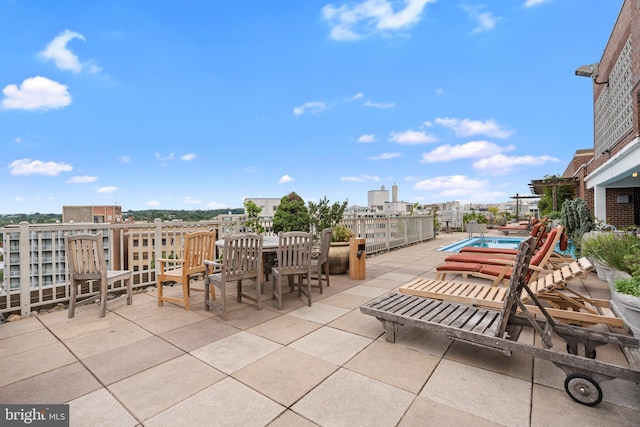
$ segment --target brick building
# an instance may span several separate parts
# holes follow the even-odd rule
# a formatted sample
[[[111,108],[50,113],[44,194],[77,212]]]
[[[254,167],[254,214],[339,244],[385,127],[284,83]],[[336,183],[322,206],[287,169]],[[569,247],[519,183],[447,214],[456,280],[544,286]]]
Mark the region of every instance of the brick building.
[[[594,139],[593,150],[579,150],[563,174],[564,178],[578,178],[577,195],[585,200],[597,218],[618,227],[636,226],[640,225],[640,31],[640,0],[624,0],[616,22],[599,63],[583,66],[576,70],[577,75],[593,77],[594,123]]]
[[[113,205],[111,206],[63,206],[62,221],[66,223],[69,222],[80,222],[103,223],[117,223],[122,222],[122,207],[117,205]]]

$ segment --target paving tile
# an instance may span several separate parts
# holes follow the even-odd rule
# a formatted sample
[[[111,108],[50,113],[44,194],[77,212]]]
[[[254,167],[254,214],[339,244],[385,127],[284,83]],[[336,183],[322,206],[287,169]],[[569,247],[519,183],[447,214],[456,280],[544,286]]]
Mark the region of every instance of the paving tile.
[[[590,407],[576,403],[563,391],[558,390],[534,384],[532,395],[532,410],[531,427],[566,426],[596,427],[607,426],[638,426],[638,411],[604,402],[594,407]]]
[[[359,285],[352,288],[343,291],[344,293],[349,294],[363,296],[372,299],[376,298],[388,292],[387,290],[377,287],[366,285]]]
[[[413,400],[415,395],[402,390],[345,369],[340,369],[304,397],[292,407],[293,411],[319,425],[340,427],[367,426],[395,426],[399,421]]]
[[[279,416],[286,409],[276,403],[232,378],[226,378],[144,422],[145,427],[205,426],[216,425],[228,427],[264,426],[268,424]]]
[[[436,427],[464,426],[485,427],[496,427],[502,425],[474,415],[468,412],[462,411],[434,401],[430,399],[418,396],[409,408],[398,425],[400,427],[415,427],[413,426]]]
[[[225,377],[222,373],[187,354],[168,361],[108,386],[108,390],[138,419],[143,421],[163,411],[219,381]]]
[[[65,340],[65,343],[72,352],[80,359],[85,359],[100,353],[112,350],[137,341],[150,337],[152,335],[147,331],[133,323],[127,321],[124,323],[119,323],[109,328]]]
[[[462,411],[466,411],[491,421],[508,426],[523,426],[528,425],[530,417],[531,389],[531,383],[505,375],[443,359],[419,395]]]
[[[234,373],[233,377],[271,399],[287,407],[294,403],[336,370],[338,366],[294,349],[283,347],[242,369]]]
[[[101,384],[78,362],[76,362],[5,386],[0,388],[0,402],[7,404],[54,404],[65,403],[73,399],[101,388]]]
[[[367,286],[380,288],[385,289],[388,293],[388,291],[396,289],[409,280],[391,280],[381,277],[383,276],[379,276],[366,282],[365,282]]]
[[[32,332],[45,329],[43,325],[39,320],[39,316],[34,316],[34,317],[22,319],[18,321],[10,322],[6,322],[0,325],[0,339],[4,339],[20,335],[25,333]]]
[[[136,323],[143,328],[154,334],[159,334],[201,321],[207,319],[201,315],[180,307],[167,305],[166,307],[161,307],[161,309],[157,314],[142,318],[137,320]]]
[[[372,339],[367,338],[357,335],[329,327],[323,327],[290,344],[290,347],[304,352],[337,365],[342,365],[365,347],[371,343]]]
[[[184,354],[181,350],[161,339],[153,336],[96,355],[83,360],[86,367],[104,384],[111,384],[166,361]]]
[[[282,347],[281,345],[274,342],[246,332],[240,332],[197,349],[191,352],[193,356],[227,374],[231,374]]]
[[[372,378],[413,393],[418,394],[439,362],[440,358],[393,344],[377,341],[367,347],[346,363],[343,367]]]
[[[94,313],[85,312],[81,313],[76,312],[75,317],[68,319],[66,311],[62,311],[39,316],[39,318],[45,326],[61,340],[66,340],[110,329],[118,325],[127,323],[127,320],[116,314],[112,313],[107,313],[105,317],[101,318],[98,317],[98,312]]]
[[[363,314],[359,309],[355,309],[328,324],[328,326],[348,332],[354,333],[366,337],[373,339],[379,338],[384,332],[382,325],[375,317]]]
[[[217,320],[224,322],[238,329],[244,330],[279,316],[281,315],[277,312],[272,310],[265,309],[265,305],[263,302],[263,309],[259,311],[255,305],[245,306],[237,309],[228,313],[228,321],[222,321],[221,311],[216,317]]]
[[[396,345],[400,345],[419,351],[438,356],[443,356],[452,343],[452,340],[443,335],[430,332],[424,329],[410,326],[402,326],[396,333]],[[385,340],[384,336],[380,336],[379,340]]]
[[[255,326],[246,331],[284,345],[287,345],[296,340],[321,327],[320,324],[289,315],[283,315]]]
[[[306,419],[301,416],[290,410],[288,410],[281,414],[278,418],[268,425],[268,427],[317,427],[318,425]]]
[[[349,309],[343,308],[321,303],[315,303],[310,307],[306,306],[288,313],[292,316],[322,324],[326,324],[349,312]]]
[[[212,319],[208,319],[195,323],[191,324],[159,334],[160,337],[183,350],[188,352],[205,345],[239,332],[239,329]]]
[[[31,350],[40,347],[58,342],[57,338],[46,329],[39,329],[23,333],[18,335],[14,335],[6,338],[0,339],[0,359],[18,353]]]
[[[529,381],[532,377],[533,371],[533,357],[521,352],[513,352],[510,357],[498,351],[455,340],[444,356],[447,359],[488,370],[489,370]]]
[[[157,295],[151,295],[147,292],[145,292],[140,294],[134,295],[134,299],[132,305],[123,304],[109,310],[129,320],[134,321],[160,313],[165,307],[158,307],[157,302]]]
[[[405,273],[404,269],[402,272],[392,272],[386,273],[382,275],[377,278],[379,280],[387,280],[391,281],[400,282],[403,284],[412,280],[415,279],[415,275]],[[402,267],[406,264],[406,259],[403,259]]]
[[[52,344],[47,345],[30,350],[14,354],[10,356],[3,358],[3,362],[7,368],[0,377],[0,387],[19,381],[68,365],[77,361],[73,354],[61,343],[57,342]]]
[[[138,421],[134,417],[105,389],[101,389],[73,400],[69,402],[70,426],[108,426],[131,427],[139,425]]]
[[[323,299],[322,303],[348,309],[350,310],[359,307],[372,299],[368,297],[347,293],[344,291]]]

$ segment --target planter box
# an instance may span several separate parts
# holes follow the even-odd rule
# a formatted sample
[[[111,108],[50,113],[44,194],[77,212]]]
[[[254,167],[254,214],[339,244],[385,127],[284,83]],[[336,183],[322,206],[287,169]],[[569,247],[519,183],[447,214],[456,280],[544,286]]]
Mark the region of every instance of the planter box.
[[[621,318],[622,318],[625,324],[636,338],[640,338],[640,297],[637,297],[625,294],[621,294],[614,291],[612,298],[612,307],[614,312]]]
[[[463,231],[466,232],[479,232],[477,231],[484,233],[487,231],[487,224],[474,224],[470,227],[469,228],[468,223],[464,223],[463,226]]]

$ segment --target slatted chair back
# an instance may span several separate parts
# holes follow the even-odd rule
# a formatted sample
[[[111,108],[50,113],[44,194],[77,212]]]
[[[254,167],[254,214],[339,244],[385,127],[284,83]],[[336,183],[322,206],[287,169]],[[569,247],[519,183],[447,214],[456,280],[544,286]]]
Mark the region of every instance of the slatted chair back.
[[[280,231],[279,235],[278,259],[277,257],[278,267],[278,272],[282,275],[309,274],[310,269],[311,251],[311,245],[312,239],[310,233],[295,231],[284,233]]]
[[[191,276],[204,273],[205,269],[203,261],[213,259],[215,255],[215,249],[216,231],[202,231],[200,232],[194,232],[190,233],[185,236],[184,252],[183,256],[184,262],[182,267],[186,276]]]
[[[533,237],[529,237],[521,242],[510,279],[508,294],[503,303],[501,314],[501,321],[500,326],[497,331],[497,336],[504,336],[510,319],[516,315],[516,311],[518,307],[518,301],[521,297],[523,286],[526,286],[527,282],[529,266],[535,247],[535,241]]]
[[[255,234],[238,234],[225,237],[222,252],[222,259],[221,278],[222,282],[234,281],[251,278],[257,278],[261,272],[261,268],[263,247],[263,236]]]
[[[331,244],[332,228],[324,228],[321,233],[320,250],[317,258],[318,264],[322,265],[328,262],[330,245]]]
[[[107,270],[106,261],[104,255],[102,232],[95,235],[89,234],[78,234],[69,236],[65,236],[65,247],[67,263],[67,267],[70,278],[73,282],[81,282],[91,280],[99,280],[106,279]]]

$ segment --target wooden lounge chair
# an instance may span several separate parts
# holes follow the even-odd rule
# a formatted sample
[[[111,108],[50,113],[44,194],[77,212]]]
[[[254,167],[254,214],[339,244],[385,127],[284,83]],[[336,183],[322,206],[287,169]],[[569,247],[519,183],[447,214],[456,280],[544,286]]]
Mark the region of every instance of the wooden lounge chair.
[[[605,363],[595,360],[595,348],[600,345],[609,344],[619,345],[626,355],[632,354],[631,360],[638,360],[640,341],[629,336],[564,324],[557,322],[540,303],[526,283],[527,272],[533,249],[531,238],[527,238],[521,245],[521,251],[517,257],[507,294],[499,310],[476,307],[460,303],[437,300],[398,293],[391,293],[380,297],[360,307],[362,313],[376,317],[382,324],[387,342],[395,342],[397,330],[404,325],[420,328],[428,332],[426,338],[431,333],[491,349],[510,355],[516,350],[535,357],[548,360],[564,371],[567,376],[564,383],[566,391],[576,402],[593,407],[602,401],[603,394],[597,380],[623,378],[640,383],[640,370],[635,362],[629,367]],[[544,347],[529,344],[517,340],[524,326],[532,327],[541,340]],[[553,345],[551,338],[554,333],[565,341],[567,352],[549,350]],[[536,318],[521,297],[525,291],[543,316]],[[586,357],[577,353],[583,347]]]
[[[601,313],[598,308],[609,308],[609,301],[591,298],[580,294],[566,287],[567,283],[572,280],[583,276],[593,269],[593,265],[584,257],[547,274],[528,284],[538,299],[546,302],[550,306],[546,310],[556,318],[570,323],[583,325],[596,324],[604,324],[615,327],[623,327],[623,322],[620,318]],[[441,300],[459,302],[474,306],[495,309],[500,309],[508,292],[508,288],[468,283],[462,283],[424,278],[417,278],[399,288],[400,293]],[[540,312],[533,306],[529,309],[535,313]],[[523,302],[529,302],[529,298],[524,297]]]
[[[502,282],[510,279],[515,260],[493,258],[493,257],[483,262],[445,262],[436,267],[436,280],[444,280],[449,273],[455,274],[459,274],[466,278],[470,275],[476,277],[492,280],[492,286],[497,286]],[[527,274],[527,281],[530,282],[536,279],[538,274],[546,269],[550,258],[563,230],[561,225],[557,228],[551,231],[541,248],[534,254],[529,265],[529,270]]]

